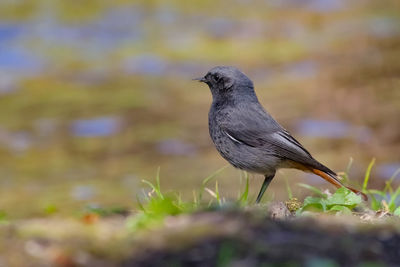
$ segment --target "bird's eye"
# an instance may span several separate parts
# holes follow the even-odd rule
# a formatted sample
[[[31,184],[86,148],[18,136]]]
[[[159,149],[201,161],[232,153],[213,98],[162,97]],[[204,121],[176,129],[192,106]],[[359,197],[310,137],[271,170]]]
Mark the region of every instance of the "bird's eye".
[[[216,83],[218,83],[220,81],[221,77],[218,75],[214,75],[213,78]]]

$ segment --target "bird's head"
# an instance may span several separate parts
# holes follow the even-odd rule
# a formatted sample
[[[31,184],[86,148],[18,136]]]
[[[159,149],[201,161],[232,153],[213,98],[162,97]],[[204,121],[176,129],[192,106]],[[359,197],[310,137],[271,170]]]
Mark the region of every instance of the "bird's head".
[[[238,69],[234,67],[228,66],[217,66],[208,71],[208,73],[203,77],[195,79],[208,85],[212,93],[213,97],[242,92],[245,93],[246,91],[253,92],[253,84],[251,80],[243,73]]]

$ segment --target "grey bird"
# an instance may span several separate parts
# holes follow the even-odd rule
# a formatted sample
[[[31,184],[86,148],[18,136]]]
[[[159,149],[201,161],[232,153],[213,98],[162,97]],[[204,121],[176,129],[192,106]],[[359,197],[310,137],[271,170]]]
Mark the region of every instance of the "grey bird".
[[[252,81],[237,68],[229,66],[220,66],[212,68],[204,77],[193,79],[207,84],[211,91],[213,100],[209,113],[209,132],[212,140],[222,157],[235,167],[247,171],[264,175],[265,178],[257,198],[256,203],[260,202],[265,191],[275,175],[277,169],[284,168],[293,168],[308,172],[318,175],[338,188],[343,186],[336,173],[313,158],[309,152],[262,107],[257,98]],[[361,195],[367,201],[367,196],[358,190],[348,187],[352,191]]]

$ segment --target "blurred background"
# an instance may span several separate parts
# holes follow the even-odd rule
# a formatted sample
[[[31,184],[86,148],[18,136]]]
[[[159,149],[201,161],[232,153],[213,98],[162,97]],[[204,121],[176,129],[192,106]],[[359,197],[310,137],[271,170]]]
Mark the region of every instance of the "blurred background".
[[[243,70],[254,81],[261,104],[286,128],[320,161],[336,171],[345,171],[351,157],[354,161],[350,171],[351,183],[359,185],[369,162],[376,157],[376,164],[372,173],[371,188],[381,188],[400,166],[400,2],[396,0],[313,0],[157,1],[97,0],[81,1],[27,0],[23,1],[1,0],[0,9],[0,212],[12,218],[40,216],[50,214],[71,215],[88,206],[134,208],[145,187],[141,179],[154,181],[159,166],[162,189],[181,192],[183,198],[192,198],[193,190],[198,190],[203,179],[227,164],[214,148],[208,134],[207,114],[211,101],[209,88],[190,79],[203,75],[215,65],[234,65]],[[333,190],[331,186],[318,177],[284,169],[278,173],[267,193],[270,199],[287,199],[285,177],[289,182],[295,196],[301,198],[306,192],[295,184],[302,182]],[[218,175],[220,192],[226,199],[234,198],[243,186],[239,171],[229,167]],[[256,175],[250,182],[252,196],[256,195],[264,178]]]

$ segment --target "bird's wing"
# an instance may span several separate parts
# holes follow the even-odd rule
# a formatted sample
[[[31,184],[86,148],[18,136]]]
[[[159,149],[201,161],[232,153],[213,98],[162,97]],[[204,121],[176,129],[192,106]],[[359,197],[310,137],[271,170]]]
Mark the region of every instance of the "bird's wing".
[[[235,110],[229,113],[231,115],[221,125],[222,130],[226,133],[228,137],[235,141],[251,147],[256,147],[261,149],[265,149],[276,155],[278,157],[302,163],[311,163],[311,161],[315,161],[307,150],[269,115],[264,110],[254,109],[253,111],[251,107],[244,112],[242,111],[239,112]]]

